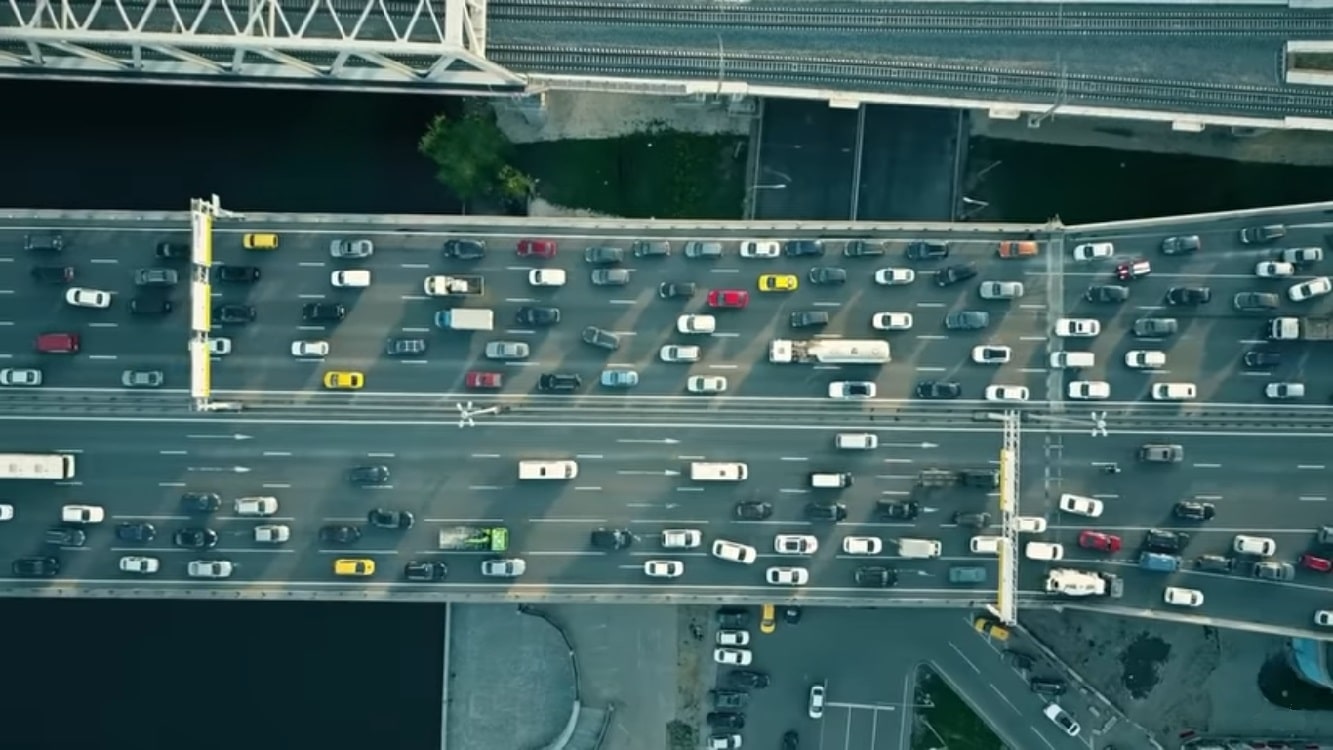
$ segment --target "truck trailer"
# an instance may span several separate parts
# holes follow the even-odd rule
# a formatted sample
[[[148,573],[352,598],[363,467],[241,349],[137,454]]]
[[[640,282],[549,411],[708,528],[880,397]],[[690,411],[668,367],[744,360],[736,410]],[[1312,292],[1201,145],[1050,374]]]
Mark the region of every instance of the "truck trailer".
[[[440,550],[475,551],[503,552],[508,549],[508,529],[504,527],[457,526],[439,529],[438,544]]]
[[[473,331],[491,331],[494,326],[494,314],[492,310],[486,309],[464,308],[455,308],[438,311],[435,316],[435,324],[438,328],[454,330]]]
[[[451,296],[479,296],[484,294],[484,277],[479,275],[434,275],[426,277],[423,283],[423,290],[426,295],[434,297]]]
[[[770,361],[775,363],[814,362],[825,364],[878,364],[890,362],[890,348],[887,341],[879,340],[855,340],[831,338],[808,341],[772,340],[770,347]]]
[[[1321,317],[1278,317],[1270,319],[1268,327],[1268,339],[1278,341],[1316,341],[1333,340],[1333,316],[1323,316]]]
[[[1045,583],[1045,591],[1071,597],[1106,596],[1119,599],[1123,594],[1123,582],[1118,576],[1108,573],[1084,571],[1073,569],[1055,569],[1050,571]]]

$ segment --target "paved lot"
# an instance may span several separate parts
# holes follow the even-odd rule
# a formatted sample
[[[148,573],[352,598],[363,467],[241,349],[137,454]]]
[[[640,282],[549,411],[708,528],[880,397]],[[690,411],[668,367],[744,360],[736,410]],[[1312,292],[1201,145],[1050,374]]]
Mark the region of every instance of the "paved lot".
[[[864,116],[860,192],[857,220],[951,221],[956,213],[954,186],[958,177],[956,160],[961,138],[966,139],[966,131],[960,133],[959,123],[964,111],[887,105],[868,105]]]
[[[853,168],[858,115],[855,109],[832,109],[824,102],[771,99],[765,102],[761,142],[759,146],[759,170],[755,185],[765,186],[754,190],[755,209],[754,216],[759,219],[845,219],[850,217]]]

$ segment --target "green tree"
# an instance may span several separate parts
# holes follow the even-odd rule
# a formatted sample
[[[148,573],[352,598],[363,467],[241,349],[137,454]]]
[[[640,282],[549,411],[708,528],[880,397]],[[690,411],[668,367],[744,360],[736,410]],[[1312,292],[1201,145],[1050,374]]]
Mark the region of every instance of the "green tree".
[[[436,164],[436,178],[466,202],[485,196],[494,196],[510,199],[526,198],[533,186],[531,178],[515,169],[509,162],[512,146],[497,125],[493,114],[486,106],[468,106],[460,119],[451,120],[442,114],[435,117],[418,143],[418,150]]]

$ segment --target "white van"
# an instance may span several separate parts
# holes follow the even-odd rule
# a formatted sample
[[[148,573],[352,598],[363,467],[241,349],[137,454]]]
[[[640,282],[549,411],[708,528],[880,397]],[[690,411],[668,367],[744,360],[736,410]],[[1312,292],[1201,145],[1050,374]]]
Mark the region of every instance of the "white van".
[[[877,448],[878,444],[878,435],[871,433],[838,433],[835,437],[835,446],[837,449],[850,450],[872,450]]]
[[[973,554],[998,555],[1002,546],[1005,541],[1004,537],[996,536],[974,536],[970,539],[969,548]]]
[[[519,461],[519,480],[540,479],[572,479],[578,476],[578,465],[576,461],[570,460],[555,460],[551,461],[531,460]]]
[[[333,271],[331,275],[331,282],[334,287],[361,288],[369,287],[371,284],[371,271],[362,269],[355,269],[353,270],[343,270]]]
[[[900,556],[906,558],[914,558],[919,559],[940,557],[942,550],[942,543],[936,540],[909,538],[900,538],[898,542]]]
[[[746,479],[748,475],[748,468],[745,463],[735,462],[691,462],[690,467],[690,478],[695,481],[741,481]]]
[[[853,478],[852,474],[845,472],[813,472],[809,474],[810,487],[818,489],[839,489],[848,487],[853,484]]]
[[[1095,366],[1095,355],[1091,352],[1060,351],[1052,353],[1049,359],[1050,367],[1060,369],[1091,368]]]
[[[1063,559],[1063,547],[1061,544],[1033,541],[1035,542],[1028,542],[1025,547],[1025,555],[1029,560],[1044,561],[1057,561]]]

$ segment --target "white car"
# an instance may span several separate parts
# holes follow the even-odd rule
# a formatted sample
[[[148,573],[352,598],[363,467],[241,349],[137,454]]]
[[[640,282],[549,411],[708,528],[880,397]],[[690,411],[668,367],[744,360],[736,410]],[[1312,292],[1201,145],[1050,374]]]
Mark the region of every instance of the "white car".
[[[1134,350],[1126,353],[1124,361],[1127,367],[1134,369],[1158,369],[1164,367],[1166,363],[1166,354],[1160,351],[1138,350]]]
[[[715,639],[716,645],[720,646],[743,647],[748,646],[750,642],[750,633],[745,630],[728,630],[724,629],[717,632]]]
[[[643,571],[646,576],[656,578],[675,578],[681,576],[684,570],[684,566],[683,562],[675,560],[647,560],[643,566]]]
[[[290,540],[291,535],[291,531],[290,527],[284,524],[267,524],[254,527],[254,541],[258,543],[277,544],[284,543]]]
[[[714,660],[717,664],[737,666],[746,666],[752,663],[752,652],[746,649],[730,648],[715,648],[713,656]]]
[[[876,555],[881,553],[883,549],[883,544],[881,539],[877,537],[849,536],[843,539],[843,553],[850,555]]]
[[[187,575],[192,578],[205,578],[218,579],[231,577],[234,567],[230,561],[190,561],[187,566]]]
[[[1262,278],[1283,278],[1293,276],[1296,269],[1294,264],[1280,261],[1264,261],[1258,263],[1255,268],[1255,275]]]
[[[1166,587],[1164,593],[1164,602],[1170,605],[1186,607],[1197,607],[1202,605],[1204,601],[1204,595],[1200,590],[1178,587]]]
[[[481,575],[488,577],[513,578],[521,577],[526,571],[526,560],[519,558],[510,558],[508,559],[493,559],[483,561],[481,565]]]
[[[876,397],[877,389],[875,382],[863,381],[834,381],[828,385],[828,397],[834,399],[870,399]]]
[[[160,568],[160,562],[157,558],[142,556],[124,556],[119,559],[118,568],[122,572],[147,575],[157,573]]]
[[[534,287],[559,287],[565,285],[567,278],[566,271],[562,269],[534,269],[529,272],[528,279],[529,284]]]
[[[702,531],[695,529],[670,529],[662,531],[662,548],[667,549],[689,549],[698,548],[702,543]]]
[[[985,391],[985,399],[988,401],[1001,401],[1024,402],[1029,399],[1029,390],[1026,386],[1008,385],[989,385]]]
[[[1233,550],[1238,554],[1262,557],[1269,557],[1275,554],[1277,549],[1276,542],[1272,538],[1246,535],[1236,535],[1233,540]]]
[[[83,504],[72,504],[61,507],[61,522],[68,524],[95,524],[102,523],[105,518],[105,512],[103,507]]]
[[[712,544],[712,555],[718,559],[745,564],[752,564],[757,557],[757,552],[754,547],[726,540],[718,539]]]
[[[1288,296],[1291,301],[1304,301],[1333,292],[1333,280],[1328,277],[1317,277],[1294,285],[1288,289]]]
[[[234,510],[237,516],[271,516],[277,513],[278,505],[276,498],[266,496],[238,497],[234,503]]]
[[[740,247],[740,257],[745,258],[778,258],[781,254],[781,246],[779,242],[770,240],[746,240],[741,242]]]
[[[1150,393],[1152,399],[1162,401],[1173,401],[1192,400],[1197,396],[1196,384],[1180,382],[1153,383]]]
[[[1063,709],[1055,703],[1051,703],[1043,709],[1043,713],[1064,732],[1071,737],[1076,736],[1080,733],[1081,729],[1080,725]]]
[[[659,357],[662,362],[676,363],[689,363],[698,361],[700,357],[700,347],[691,345],[665,345],[660,348]]]
[[[775,553],[787,555],[812,555],[817,552],[819,545],[816,537],[809,535],[780,534],[775,537],[774,544]]]
[[[1305,397],[1306,389],[1304,383],[1282,382],[1270,383],[1265,386],[1265,396],[1270,399],[1275,400],[1282,400],[1297,399]]]
[[[1333,627],[1333,610],[1317,610],[1314,615],[1314,624],[1319,626],[1328,627]]]
[[[67,290],[65,300],[70,306],[98,309],[105,309],[110,307],[112,294],[107,291],[78,287],[74,287]]]
[[[807,584],[809,580],[809,570],[803,567],[793,567],[775,566],[767,568],[766,575],[766,582],[772,585],[779,585],[798,586]]]
[[[1061,495],[1058,506],[1061,511],[1077,515],[1094,518],[1101,516],[1105,505],[1098,499],[1067,493]]]
[[[823,714],[826,694],[826,687],[822,684],[814,684],[810,690],[808,704],[808,714],[810,718],[816,720],[821,719]]]
[[[1073,259],[1076,261],[1088,261],[1099,259],[1109,258],[1113,256],[1115,252],[1113,243],[1107,242],[1093,242],[1091,243],[1083,243],[1075,246],[1073,250]]]
[[[709,736],[707,750],[739,750],[743,745],[742,735],[738,733],[731,733],[729,734],[713,734]]]
[[[15,516],[15,509],[13,505],[5,503],[7,504],[0,504],[0,522],[13,520]]]
[[[678,332],[684,334],[712,334],[716,329],[716,319],[713,315],[697,314],[678,315],[676,326]]]
[[[1100,322],[1094,319],[1062,318],[1057,320],[1055,327],[1055,334],[1060,337],[1088,338],[1099,335],[1101,328]]]
[[[1027,559],[1037,561],[1058,561],[1063,559],[1064,552],[1062,544],[1034,541],[1028,542],[1025,546],[1025,555]]]
[[[969,541],[969,549],[972,554],[981,554],[998,555],[1001,548],[1006,540],[1002,537],[996,536],[973,536]]]
[[[487,358],[497,360],[515,360],[526,359],[530,353],[530,347],[528,343],[520,341],[500,340],[487,343],[483,352]]]
[[[225,337],[218,338],[209,338],[207,342],[207,348],[208,352],[211,357],[220,357],[231,353],[232,349],[232,339]]]
[[[1024,286],[1021,282],[1013,281],[984,281],[979,285],[978,290],[979,295],[982,299],[995,300],[1015,299],[1024,296]]]
[[[980,345],[973,348],[971,354],[971,358],[974,363],[983,364],[1004,364],[1011,361],[1012,353],[1011,348],[1007,346],[991,345]]]
[[[291,354],[295,357],[306,357],[319,358],[326,357],[329,353],[329,343],[326,341],[314,340],[306,340],[302,341],[293,341],[291,345]]]
[[[716,394],[725,392],[727,389],[727,379],[723,376],[691,376],[687,381],[687,391],[691,393],[700,394]]]
[[[1068,385],[1068,398],[1076,400],[1104,400],[1110,398],[1110,384],[1105,381],[1071,381]]]
[[[41,370],[33,368],[5,368],[0,371],[0,386],[17,387],[23,386],[32,387],[40,386],[43,381],[43,374]]]
[[[871,322],[872,328],[879,330],[910,330],[913,325],[913,317],[911,313],[901,312],[877,312],[872,315]]]
[[[916,276],[915,271],[909,268],[881,268],[876,271],[874,275],[874,283],[881,285],[903,285],[910,284],[915,280]]]
[[[371,239],[358,239],[354,240],[340,239],[333,239],[330,244],[330,256],[336,258],[364,258],[372,256],[375,248]]]
[[[1016,530],[1020,533],[1040,534],[1045,532],[1047,528],[1047,520],[1042,517],[1019,517],[1014,518]]]

